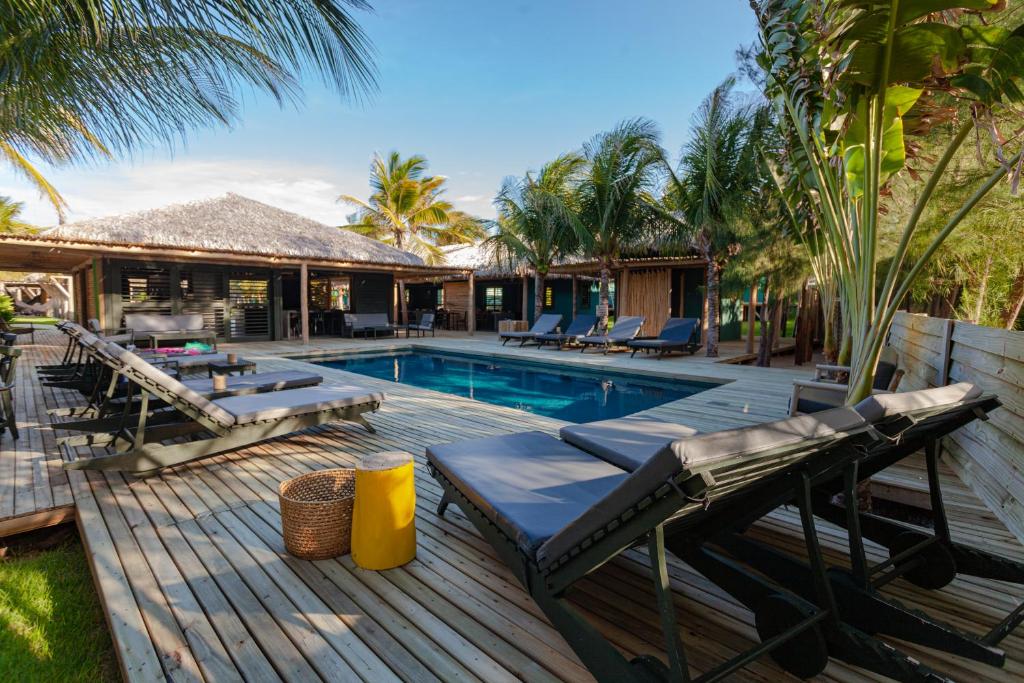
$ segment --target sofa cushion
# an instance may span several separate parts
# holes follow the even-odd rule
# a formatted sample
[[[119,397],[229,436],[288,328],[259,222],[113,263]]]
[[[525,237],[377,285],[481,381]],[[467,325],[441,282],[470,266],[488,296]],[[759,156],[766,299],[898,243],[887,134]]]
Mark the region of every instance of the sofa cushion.
[[[235,424],[242,425],[261,420],[275,420],[328,410],[335,410],[384,400],[384,393],[353,385],[332,385],[306,388],[301,388],[275,392],[228,397],[214,400],[216,406],[232,416]]]
[[[204,329],[204,322],[202,314],[190,314],[164,315],[145,313],[127,313],[125,317],[125,327],[133,330],[137,336],[149,332],[199,331]]]
[[[626,478],[627,472],[542,432],[527,432],[432,446],[427,449],[428,460],[466,496],[480,511],[530,556],[549,538],[604,497]]]
[[[563,427],[559,433],[563,440],[628,471],[632,471],[678,439],[694,436],[698,431],[688,426],[640,416],[628,416],[620,418]]]

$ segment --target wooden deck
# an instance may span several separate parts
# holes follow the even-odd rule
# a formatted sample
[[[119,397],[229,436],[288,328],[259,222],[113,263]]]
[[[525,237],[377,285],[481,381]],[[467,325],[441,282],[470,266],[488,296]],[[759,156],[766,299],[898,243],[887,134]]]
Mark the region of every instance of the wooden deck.
[[[0,444],[0,523],[68,508],[72,504],[127,680],[310,680],[419,681],[590,680],[590,676],[489,547],[455,508],[442,519],[433,513],[441,493],[424,468],[423,451],[428,444],[528,429],[555,431],[562,423],[518,411],[321,367],[327,383],[356,381],[388,392],[382,411],[369,418],[379,432],[374,436],[348,423],[326,426],[143,479],[120,475],[62,471],[51,434],[44,409],[78,402],[77,397],[39,388],[32,365],[54,361],[60,350],[55,332],[27,350],[19,375],[18,403],[23,436],[14,451],[6,434]],[[310,470],[354,464],[362,454],[386,449],[405,449],[417,456],[418,559],[403,568],[375,573],[356,568],[349,558],[316,562],[299,561],[284,553],[276,499],[277,482]],[[711,376],[731,383],[655,409],[654,413],[708,430],[772,419],[783,415],[793,372],[710,364],[704,358],[661,361],[499,348],[491,335],[415,343],[680,376]],[[626,654],[661,654],[660,632],[644,554],[629,553],[589,576],[572,594],[579,608]],[[749,646],[755,639],[751,614],[682,562],[672,561],[671,574],[677,610],[692,668],[699,672]],[[929,609],[964,629],[985,632],[1024,596],[1024,591],[995,582],[959,579],[948,589],[930,594],[897,580],[885,590],[906,604]],[[1024,549],[953,475],[946,471],[947,499],[956,536],[1022,558]],[[1019,681],[1024,675],[1024,640],[1016,634],[1003,642],[1011,661],[1001,670],[903,644],[896,645],[959,680]],[[306,349],[290,342],[238,346],[264,370],[307,367],[304,362],[280,356],[410,343],[329,341]],[[795,511],[779,510],[757,526],[757,534],[782,547],[798,550],[801,543]],[[922,474],[914,463],[887,473],[885,484],[906,490],[920,489]],[[844,563],[845,533],[822,524],[822,539],[831,562]],[[742,672],[743,681],[776,681],[788,678],[767,659]],[[840,681],[871,680],[864,672],[833,661],[821,679]]]

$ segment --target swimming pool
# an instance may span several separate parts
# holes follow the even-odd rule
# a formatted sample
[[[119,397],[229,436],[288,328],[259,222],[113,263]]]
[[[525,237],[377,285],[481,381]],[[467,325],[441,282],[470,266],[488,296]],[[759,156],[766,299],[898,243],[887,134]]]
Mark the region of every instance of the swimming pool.
[[[471,398],[492,404],[514,408],[570,422],[581,423],[624,416],[698,393],[717,385],[686,380],[665,380],[615,372],[580,370],[546,364],[434,351],[411,350],[322,361],[317,364],[378,378]]]

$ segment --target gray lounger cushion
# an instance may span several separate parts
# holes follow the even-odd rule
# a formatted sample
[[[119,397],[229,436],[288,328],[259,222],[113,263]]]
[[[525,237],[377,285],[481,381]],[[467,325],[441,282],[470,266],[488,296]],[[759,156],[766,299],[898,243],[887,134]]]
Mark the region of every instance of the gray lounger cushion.
[[[794,448],[797,458],[804,453],[798,447],[809,440],[809,448],[819,440],[863,428],[866,423],[857,412],[849,408],[839,408],[812,415],[798,416],[779,421],[695,436],[678,440],[649,460],[625,479],[604,498],[588,509],[568,526],[554,535],[537,550],[536,558],[541,567],[546,566],[616,519],[626,510],[664,485],[666,481],[681,473],[693,474],[727,468],[739,463],[749,464],[758,458],[781,449]]]
[[[685,425],[661,421],[653,418],[637,416],[620,418],[563,427],[559,433],[563,440],[628,471],[633,471],[678,439],[694,436],[698,431]]]
[[[965,382],[957,384],[915,391],[873,395],[857,404],[854,409],[870,422],[875,422],[892,416],[917,412],[925,412],[978,398],[983,392],[978,386]]]
[[[485,515],[530,556],[547,539],[604,497],[627,477],[624,471],[540,431],[515,434],[432,446],[427,449],[428,460],[446,477]]]
[[[275,392],[227,397],[212,401],[216,406],[232,416],[235,424],[240,425],[262,420],[275,420],[327,410],[334,410],[384,400],[384,393],[353,385],[332,385]]]
[[[278,371],[226,377],[226,385],[228,390],[234,392],[262,393],[268,391],[277,391],[311,386],[319,384],[323,381],[323,377],[313,373],[298,371]],[[187,387],[202,394],[214,393],[213,378],[200,378],[181,382]]]

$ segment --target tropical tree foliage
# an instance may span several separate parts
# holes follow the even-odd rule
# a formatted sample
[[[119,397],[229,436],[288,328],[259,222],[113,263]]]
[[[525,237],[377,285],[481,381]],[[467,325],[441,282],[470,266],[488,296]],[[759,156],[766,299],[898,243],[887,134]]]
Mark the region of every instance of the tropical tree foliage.
[[[852,371],[848,401],[856,402],[870,393],[877,361],[894,314],[938,249],[989,192],[1008,177],[1015,183],[1022,154],[1004,149],[1002,141],[986,175],[969,193],[916,255],[911,250],[922,218],[952,161],[978,126],[999,139],[994,113],[1024,100],[1020,87],[1024,68],[1024,31],[982,22],[962,11],[991,12],[1005,8],[1000,0],[905,1],[848,2],[840,0],[812,3],[789,0],[751,0],[761,27],[762,64],[767,74],[766,91],[777,105],[795,156],[779,173],[778,185],[788,199],[796,227],[800,230],[799,210],[808,210],[816,239],[808,254],[827,264],[837,284],[851,352]],[[889,268],[877,273],[886,197],[891,179],[905,167],[914,138],[936,128],[949,130],[946,144],[934,162],[917,158],[915,172],[926,177],[911,211],[896,233]],[[802,190],[798,201],[790,191],[794,184]]]
[[[338,200],[357,207],[357,211],[342,228],[376,239],[419,256],[428,264],[436,265],[445,263],[441,246],[474,243],[487,237],[485,226],[482,221],[456,209],[442,197],[446,180],[443,176],[427,176],[427,159],[416,154],[403,160],[398,152],[391,152],[386,160],[377,154],[371,165],[370,185],[372,192],[367,201],[351,195],[342,195]],[[399,294],[403,319],[408,320],[403,282],[399,281]]]
[[[129,151],[155,140],[171,142],[197,127],[234,121],[243,87],[270,94],[280,101],[294,100],[299,93],[298,81],[308,72],[315,73],[344,96],[358,95],[375,85],[370,44],[353,18],[351,10],[369,9],[365,0],[268,0],[257,4],[215,0],[128,0],[116,3],[66,2],[54,0],[0,0],[0,157],[35,184],[63,216],[65,201],[32,162],[33,158],[49,163],[73,162],[88,157]]]
[[[553,265],[561,258],[576,251],[589,237],[576,215],[574,185],[586,161],[577,154],[565,154],[544,165],[536,175],[528,172],[524,178],[506,178],[494,202],[498,215],[495,232],[483,243],[495,264],[510,270],[526,269],[534,272],[534,316],[538,318],[544,309],[544,281]]]
[[[642,119],[634,119],[622,123],[610,131],[597,135],[582,147],[587,164],[576,187],[576,199],[580,221],[588,233],[582,245],[583,254],[598,261],[600,276],[599,305],[598,312],[601,330],[606,326],[609,307],[609,284],[612,265],[624,252],[650,241],[652,226],[662,224],[661,213],[652,197],[658,189],[664,156],[658,142],[658,131],[652,122]]]
[[[695,117],[689,142],[684,146],[677,170],[666,164],[667,177],[664,204],[681,216],[678,225],[699,254],[707,260],[707,280],[706,295],[707,327],[706,352],[709,357],[717,357],[720,325],[721,277],[729,259],[741,250],[741,239],[754,205],[752,201],[767,179],[758,152],[771,130],[766,111],[758,111],[739,101],[733,93],[734,80],[730,78],[720,85],[704,100]]]
[[[19,219],[24,203],[12,201],[9,197],[0,196],[0,234],[7,233],[28,233],[35,232],[36,228],[30,224]]]

